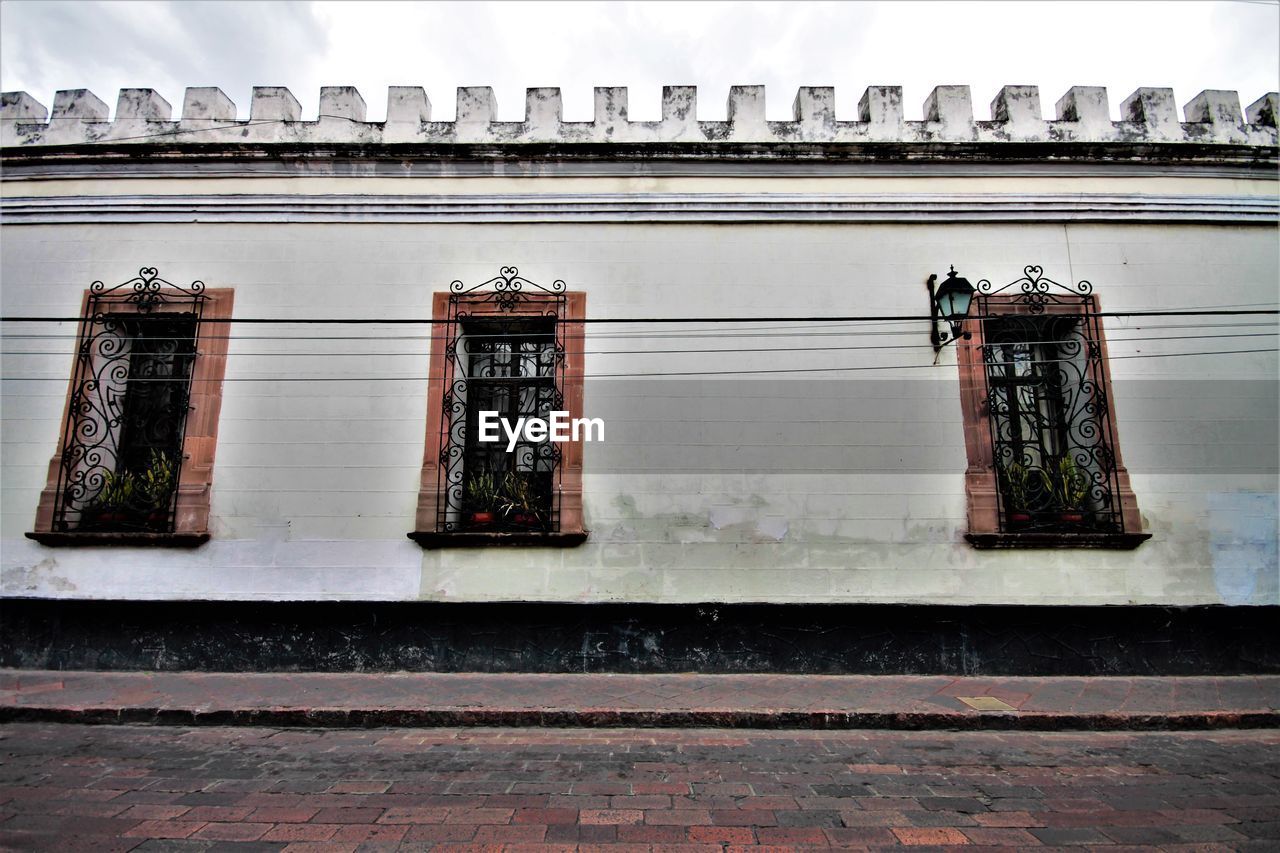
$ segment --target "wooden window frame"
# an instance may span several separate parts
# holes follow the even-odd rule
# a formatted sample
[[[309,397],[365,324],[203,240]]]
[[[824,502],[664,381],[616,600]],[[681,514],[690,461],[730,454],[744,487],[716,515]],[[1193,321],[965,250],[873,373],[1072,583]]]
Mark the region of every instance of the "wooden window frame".
[[[53,526],[62,454],[67,442],[66,430],[75,374],[74,368],[68,384],[56,451],[49,464],[46,485],[40,496],[33,530],[25,536],[46,545],[125,545],[196,546],[210,540],[211,490],[231,324],[234,290],[230,288],[212,288],[203,290],[203,307],[197,330],[186,426],[182,449],[183,459],[179,479],[173,532],[118,531],[54,531]],[[90,321],[87,314],[91,293],[87,290],[83,294],[76,348],[90,333]],[[121,302],[102,305],[109,314],[133,314],[138,311],[131,303]],[[171,293],[161,289],[160,296]]]

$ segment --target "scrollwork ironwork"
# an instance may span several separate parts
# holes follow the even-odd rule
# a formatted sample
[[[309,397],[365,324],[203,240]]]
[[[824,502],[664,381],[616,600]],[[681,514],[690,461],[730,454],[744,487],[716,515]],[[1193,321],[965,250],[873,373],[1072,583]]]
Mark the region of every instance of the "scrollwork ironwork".
[[[457,279],[450,283],[450,291],[454,294],[477,294],[483,292],[485,300],[493,302],[501,311],[512,313],[526,299],[525,287],[544,294],[564,294],[568,285],[562,280],[557,279],[548,286],[538,284],[519,275],[518,269],[514,266],[505,266],[500,268],[499,275],[470,287]]]
[[[975,288],[980,295],[994,295],[1016,288],[1020,294],[1017,299],[1020,303],[1025,304],[1032,313],[1043,313],[1047,305],[1062,302],[1063,298],[1054,292],[1059,291],[1068,297],[1091,296],[1093,289],[1092,283],[1082,280],[1075,285],[1065,285],[1043,276],[1043,267],[1036,265],[1029,265],[1024,268],[1022,277],[1005,285],[997,287],[985,279],[979,281]]]
[[[132,304],[141,312],[148,313],[174,299],[185,300],[200,297],[205,289],[204,283],[198,280],[185,287],[171,283],[159,277],[157,267],[142,267],[137,276],[120,284],[109,287],[99,280],[93,282],[90,287],[91,297],[111,297],[114,293],[120,296],[114,302]]]
[[[516,417],[547,418],[551,411],[563,410],[566,361],[564,330],[567,285],[559,278],[547,287],[520,276],[515,266],[503,266],[496,277],[469,287],[458,280],[451,283],[444,337],[446,391],[442,398],[437,517],[438,532],[544,533],[558,531],[561,487],[561,451],[555,443],[521,437],[509,453],[505,431],[500,442],[478,441],[478,413],[496,410],[513,428]]]
[[[181,288],[160,278],[155,267],[143,267],[138,276],[111,288],[96,280],[91,286],[76,351],[53,516],[53,530],[60,532],[169,532],[173,530],[198,326],[205,298],[202,281]]]
[[[1028,266],[1024,278],[998,289],[984,281],[978,284],[987,394],[985,403],[991,435],[1001,526],[1003,532],[1124,532],[1113,433],[1101,345],[1101,332],[1091,285],[1087,281],[1069,289],[1043,278],[1041,267]],[[1012,298],[993,300],[992,295],[1016,286],[1020,292]],[[1050,295],[1052,286],[1068,292]]]

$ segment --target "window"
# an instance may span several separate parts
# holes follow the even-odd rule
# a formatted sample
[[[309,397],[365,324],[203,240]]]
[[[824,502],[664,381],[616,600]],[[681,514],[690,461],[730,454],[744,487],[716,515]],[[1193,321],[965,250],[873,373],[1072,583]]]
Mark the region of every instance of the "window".
[[[522,436],[515,439],[511,450],[506,434],[500,432],[498,441],[480,442],[480,413],[491,412],[512,426],[522,418],[537,417],[546,420],[557,407],[556,373],[563,359],[563,349],[557,347],[555,321],[514,318],[510,321],[474,320],[463,322],[457,348],[455,394],[465,405],[465,414],[455,414],[451,428],[460,430],[465,452],[453,465],[460,467],[463,487],[460,505],[443,504],[441,523],[447,528],[479,530],[528,530],[549,531],[557,527],[558,513],[555,477],[560,454],[557,445],[545,440],[534,442]],[[445,470],[446,481],[459,475]]]
[[[505,427],[497,427],[498,441],[481,440],[485,416],[490,439],[499,420],[514,430],[519,418],[549,419],[552,412],[563,411],[572,419],[582,415],[582,343],[585,294],[567,292],[562,281],[545,288],[519,276],[515,268],[506,267],[498,277],[469,288],[455,281],[449,293],[436,294],[433,309],[433,343],[429,385],[427,434],[415,531],[409,537],[427,547],[504,543],[570,545],[585,541],[582,517],[582,441],[554,442],[520,435],[512,443]]]
[[[214,443],[227,343],[227,324],[232,300],[231,290],[207,290],[200,281],[184,288],[159,279],[155,268],[144,268],[136,279],[109,288],[96,281],[85,296],[62,433],[37,513],[36,528],[29,536],[47,544],[120,541],[195,544],[206,540]]]
[[[1019,294],[1001,295],[985,281],[978,284],[971,341],[961,342],[959,352],[969,468],[965,476],[969,508],[969,542],[981,547],[1055,546],[1132,548],[1145,540],[1136,503],[1118,448],[1106,351],[1096,300],[1087,281],[1068,289],[1042,277],[1038,268],[1028,267],[1023,278],[1000,291],[1018,286]]]

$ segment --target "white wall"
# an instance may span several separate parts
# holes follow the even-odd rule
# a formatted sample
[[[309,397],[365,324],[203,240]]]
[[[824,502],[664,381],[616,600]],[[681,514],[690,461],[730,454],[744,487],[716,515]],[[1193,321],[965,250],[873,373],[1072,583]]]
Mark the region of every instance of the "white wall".
[[[615,409],[604,444],[587,446],[585,504],[590,540],[580,548],[422,550],[410,541],[426,418],[427,327],[238,325],[230,348],[213,491],[213,541],[197,549],[48,548],[25,539],[56,441],[71,363],[73,323],[57,339],[20,337],[51,328],[7,323],[3,331],[2,594],[87,598],[171,598],[1072,603],[1277,603],[1275,448],[1255,446],[1274,431],[1251,399],[1277,382],[1277,354],[1113,359],[1120,441],[1151,539],[1135,551],[975,551],[963,542],[965,456],[954,351],[933,367],[925,323],[906,323],[806,339],[741,337],[691,344],[689,337],[604,337],[655,328],[591,326],[588,349],[905,345],[913,348],[822,353],[587,355],[587,375],[820,365],[897,366],[830,382],[835,396],[856,388],[857,398],[800,425],[787,413],[823,410],[778,398],[779,388],[810,388],[818,376],[760,380],[766,399],[743,403],[741,389],[714,407],[729,424],[738,419],[743,470],[622,472],[662,428],[626,422],[637,413],[669,410],[662,400],[636,400],[643,383],[587,384],[586,415]],[[405,224],[345,223],[6,225],[2,262],[4,315],[74,315],[90,281],[121,282],[149,264],[171,281],[234,288],[236,317],[428,317],[432,295],[456,279],[477,283],[511,263],[536,282],[559,278],[587,294],[588,316],[919,314],[927,309],[924,279],[953,265],[969,278],[1011,282],[1031,262],[1061,282],[1089,279],[1107,312],[1276,302],[1275,229],[1267,226],[1075,224]],[[1157,330],[1172,320],[1108,320],[1111,356],[1276,347],[1276,337],[1186,340],[1209,329]],[[749,461],[788,447],[807,469],[760,472]],[[1232,449],[1206,448],[1207,430],[1242,420]],[[694,430],[671,428],[666,457],[692,453]],[[1177,380],[1197,396],[1171,400],[1157,380]],[[695,382],[653,384],[662,397]],[[1274,317],[1265,325],[1221,334],[1275,332]],[[1188,318],[1186,326],[1246,322]],[[712,430],[717,445],[731,430],[724,423]],[[366,340],[304,339],[364,335]]]

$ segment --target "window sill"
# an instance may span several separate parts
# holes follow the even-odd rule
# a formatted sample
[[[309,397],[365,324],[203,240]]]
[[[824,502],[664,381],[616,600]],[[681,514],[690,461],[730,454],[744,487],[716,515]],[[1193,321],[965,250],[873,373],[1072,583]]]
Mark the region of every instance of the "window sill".
[[[1084,548],[1122,550],[1133,550],[1151,537],[1150,533],[968,533],[963,537],[977,550],[997,549],[1073,549]]]
[[[575,547],[584,543],[588,536],[588,531],[546,533],[536,532],[456,532],[414,531],[406,535],[425,549],[457,547],[515,546],[548,547]]]
[[[211,537],[210,533],[183,532],[172,533],[124,532],[62,532],[39,531],[25,533],[26,537],[48,546],[146,546],[194,548],[208,541]]]

